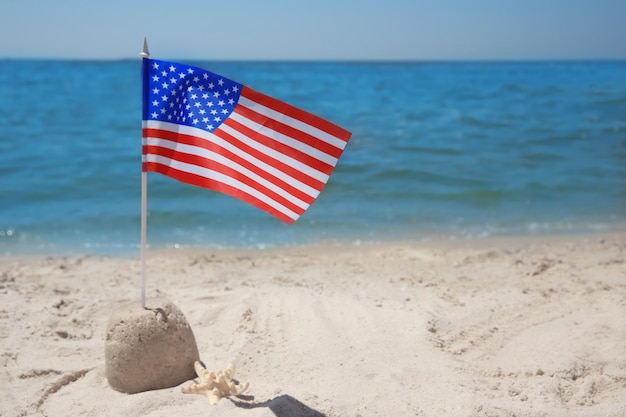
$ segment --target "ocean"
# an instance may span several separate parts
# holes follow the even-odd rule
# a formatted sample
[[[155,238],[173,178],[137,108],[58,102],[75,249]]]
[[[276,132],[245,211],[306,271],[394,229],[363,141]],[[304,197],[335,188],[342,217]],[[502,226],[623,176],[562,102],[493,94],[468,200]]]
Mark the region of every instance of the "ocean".
[[[227,247],[265,247],[331,242],[359,243],[412,239],[458,239],[508,235],[555,234],[623,230],[626,223],[626,61],[457,62],[225,62],[177,60],[208,69],[325,118],[354,133],[323,193],[297,222],[290,226],[232,197],[184,184],[155,173],[148,174],[148,242],[151,248]],[[137,255],[140,241],[141,110],[141,61],[12,60],[0,60],[0,254],[69,254],[73,253]]]

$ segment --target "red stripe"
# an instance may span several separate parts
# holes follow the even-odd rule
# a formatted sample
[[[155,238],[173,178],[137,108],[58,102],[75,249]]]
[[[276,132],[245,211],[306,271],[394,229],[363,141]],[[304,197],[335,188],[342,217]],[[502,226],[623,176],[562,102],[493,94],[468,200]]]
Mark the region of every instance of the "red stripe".
[[[145,154],[157,155],[181,162],[209,169],[225,175],[243,183],[251,187],[292,211],[301,215],[306,208],[299,207],[288,199],[230,167],[202,157],[192,154],[185,153],[170,149],[156,146],[145,146]],[[196,174],[192,175],[203,178]]]
[[[316,170],[329,175],[332,173],[334,166],[330,165],[311,156],[311,155],[281,143],[241,124],[231,118],[228,118],[222,123],[236,130],[245,136],[257,142],[275,150],[300,162]],[[237,112],[239,107],[234,110]]]
[[[310,146],[338,159],[340,157],[343,150],[316,137],[307,133],[285,124],[278,121],[239,104],[236,108],[235,112],[255,122],[300,142]]]
[[[243,86],[241,95],[262,105],[313,126],[321,130],[346,142],[349,140],[352,133],[324,119],[271,97],[256,91],[246,86]]]
[[[249,145],[233,136],[218,128],[212,133],[215,135],[237,147],[246,153],[276,168],[280,171],[293,178],[317,190],[321,190],[326,182],[316,179],[294,167],[274,158],[254,147]]]
[[[144,163],[147,171],[157,172],[175,179],[182,182],[209,189],[232,196],[260,209],[278,218],[289,225],[296,220],[289,217],[253,196],[239,189],[211,179],[186,172],[161,164],[152,162]]]
[[[174,142],[200,147],[219,154],[244,167],[281,188],[290,194],[310,205],[315,199],[315,198],[263,169],[244,158],[222,147],[211,141],[190,135],[158,129],[143,129],[143,133],[144,137],[151,137],[170,140]],[[215,131],[215,135],[246,153],[262,161],[278,170],[318,191],[322,189],[324,183],[308,176],[297,170],[260,152],[231,136],[223,132]]]
[[[240,165],[253,172],[299,199],[310,205],[316,198],[289,184],[283,180],[273,175],[244,158],[208,140],[189,135],[165,130],[153,129],[144,129],[143,133],[145,137],[151,137],[164,139],[183,144],[199,147],[216,153]],[[259,153],[259,159],[279,170],[285,172],[278,167],[277,161],[270,158],[266,154]],[[241,149],[238,143],[231,143],[239,141],[231,137],[232,141],[227,138],[221,138]],[[306,184],[318,190],[315,186],[316,184]],[[306,176],[305,180],[312,182],[310,177]],[[299,177],[305,177],[297,171]],[[207,163],[214,163],[213,161],[207,160]]]

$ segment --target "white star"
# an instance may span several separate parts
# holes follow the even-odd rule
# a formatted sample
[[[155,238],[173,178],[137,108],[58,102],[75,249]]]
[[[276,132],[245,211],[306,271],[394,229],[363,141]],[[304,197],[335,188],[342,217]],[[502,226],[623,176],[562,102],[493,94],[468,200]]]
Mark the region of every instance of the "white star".
[[[156,75],[155,74],[152,78],[154,82],[158,82],[159,81],[159,77]]]
[[[159,89],[158,88],[154,88],[153,90],[153,94],[157,94],[159,93]]]
[[[227,88],[223,93],[228,96],[230,93],[230,92]]]
[[[204,93],[203,95],[202,93],[202,98],[205,99],[207,99],[209,97],[208,93]]]
[[[166,89],[167,89],[169,85],[165,82],[163,82],[162,85],[163,88]]]
[[[195,102],[194,105],[196,107],[200,107],[201,105],[201,103],[199,102]]]
[[[221,78],[219,81],[218,79],[218,85],[221,86],[225,83],[224,82]]]
[[[210,120],[206,117],[205,117],[202,119],[203,123],[206,123]]]
[[[173,66],[175,65],[171,65],[169,68],[170,72],[175,72],[176,70],[177,69]]]
[[[167,72],[165,71],[163,71],[161,72],[162,76],[166,77],[167,76]]]
[[[222,100],[220,100],[219,102],[218,100],[218,105],[223,107],[225,104],[226,103]]]
[[[163,95],[162,97],[162,101],[163,101],[167,102],[169,97],[167,95]]]
[[[170,79],[170,81],[173,85],[174,84],[177,82],[177,79],[173,77]]]
[[[223,113],[221,114],[227,114],[228,112],[228,110],[227,109],[223,109],[221,112]]]
[[[209,75],[206,73],[203,74],[203,79],[206,80],[209,78]]]
[[[207,129],[209,130],[213,130],[214,128],[215,127],[211,124],[209,124],[208,126],[207,124]]]
[[[207,112],[203,109],[200,109],[199,112],[199,113],[203,115]]]
[[[217,113],[218,112],[214,109],[213,108],[210,112],[212,115],[216,115]]]
[[[154,69],[158,69],[159,68],[159,64],[157,62],[153,62],[153,67]]]
[[[219,92],[215,92],[214,91],[213,96],[217,98],[218,97],[220,96]]]
[[[214,117],[214,121],[216,122],[220,122],[221,120],[221,118],[219,117]]]
[[[198,76],[197,76],[193,78],[193,81],[197,83],[200,81],[198,80],[200,80]]]
[[[158,116],[159,115],[155,112],[152,113],[152,118],[157,118]]]
[[[159,102],[155,100],[152,102],[153,106],[158,106]]]
[[[228,102],[231,106],[232,105],[235,103],[235,100],[231,98],[231,99],[228,100]]]
[[[233,86],[232,88],[233,92],[237,93],[235,92],[239,91],[238,87],[237,86]]]
[[[194,119],[192,123],[195,125],[195,124],[199,123],[199,120],[198,119]]]
[[[194,72],[195,71],[191,68],[188,68],[187,71],[189,74],[193,74]]]
[[[196,100],[197,99],[197,95],[196,94],[192,94],[191,97],[192,100]]]
[[[208,87],[211,89],[215,88],[214,87],[214,85],[212,82],[208,84]]]

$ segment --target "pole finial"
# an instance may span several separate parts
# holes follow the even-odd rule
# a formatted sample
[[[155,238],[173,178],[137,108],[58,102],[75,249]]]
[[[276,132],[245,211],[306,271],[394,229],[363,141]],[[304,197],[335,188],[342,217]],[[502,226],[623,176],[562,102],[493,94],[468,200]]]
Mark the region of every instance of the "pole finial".
[[[146,37],[144,37],[142,52],[140,54],[141,57],[144,58],[148,58],[150,55],[148,48],[147,41]]]

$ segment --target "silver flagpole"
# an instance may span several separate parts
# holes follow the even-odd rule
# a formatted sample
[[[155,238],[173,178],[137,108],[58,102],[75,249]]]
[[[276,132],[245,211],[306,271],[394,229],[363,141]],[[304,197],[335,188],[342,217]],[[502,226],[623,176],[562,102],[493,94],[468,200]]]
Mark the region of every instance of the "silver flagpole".
[[[146,308],[145,284],[146,278],[146,250],[147,220],[147,172],[142,169],[141,182],[141,242],[140,247],[141,269],[141,304],[142,310]],[[142,58],[149,58],[149,52],[146,38],[144,37],[143,47],[140,55]],[[144,144],[145,140],[142,133],[142,148]],[[143,79],[144,75],[142,69],[142,89],[143,87]],[[142,104],[143,102],[143,95],[146,92],[142,92]],[[141,65],[146,65],[145,61]],[[143,158],[143,151],[142,153],[142,160]]]

